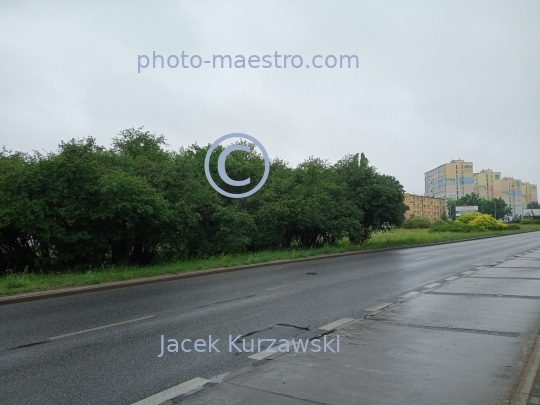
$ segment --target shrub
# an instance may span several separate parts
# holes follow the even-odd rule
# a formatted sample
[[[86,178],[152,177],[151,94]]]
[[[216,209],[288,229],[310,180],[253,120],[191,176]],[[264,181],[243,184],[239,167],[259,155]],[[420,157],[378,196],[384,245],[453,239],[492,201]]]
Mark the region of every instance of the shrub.
[[[520,226],[516,224],[509,224],[511,225],[507,225],[506,230],[519,230],[520,228]]]
[[[432,226],[441,226],[448,225],[448,222],[442,219],[439,219],[435,220],[432,224]]]
[[[470,212],[461,215],[458,217],[457,217],[455,221],[461,223],[468,224],[481,215],[484,215],[479,212]]]
[[[414,216],[409,219],[403,224],[403,228],[410,229],[415,229],[424,228],[422,229],[430,228],[432,224],[430,219],[426,217],[423,217],[419,216],[419,217]]]
[[[534,220],[528,219],[523,219],[521,222],[522,225],[527,225],[540,224],[540,219],[532,219]]]
[[[482,227],[474,225],[470,225],[462,223],[455,221],[454,223],[442,225],[437,225],[432,227],[429,232],[440,232],[463,233],[484,232],[487,230]]]
[[[480,214],[475,216],[473,220],[469,222],[469,225],[479,226],[488,230],[504,230],[508,226],[498,221],[490,215],[486,214]]]

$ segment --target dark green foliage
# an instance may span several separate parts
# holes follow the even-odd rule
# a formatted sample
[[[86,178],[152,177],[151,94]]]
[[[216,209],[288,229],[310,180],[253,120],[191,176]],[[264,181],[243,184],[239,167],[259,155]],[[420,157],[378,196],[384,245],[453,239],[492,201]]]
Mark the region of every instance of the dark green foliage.
[[[532,202],[527,204],[527,209],[540,209],[540,203],[538,202]]]
[[[441,215],[440,219],[444,222],[445,222],[445,223],[449,221],[449,217],[446,210],[445,209]],[[454,213],[455,215],[455,211],[454,209]]]
[[[426,217],[418,216],[414,216],[405,221],[404,225],[403,223],[403,228],[408,229],[426,229],[431,227],[432,223],[430,219]]]
[[[512,216],[512,210],[502,198],[492,199],[486,199],[475,193],[468,194],[456,200],[454,199],[447,199],[447,207],[450,213],[450,217],[454,220],[456,219],[455,208],[456,206],[478,206],[479,213],[488,214],[497,219],[501,219],[506,216]]]
[[[92,137],[62,143],[56,153],[28,155],[4,150],[0,152],[0,273],[27,271],[60,271],[118,264],[139,265],[238,252],[331,245],[345,238],[356,244],[364,243],[375,231],[384,230],[383,224],[402,225],[406,209],[402,186],[394,177],[379,174],[363,155],[350,155],[333,165],[321,159],[310,158],[294,169],[281,160],[272,160],[270,175],[264,187],[250,198],[232,199],[221,196],[209,185],[204,173],[204,161],[208,148],[196,145],[174,152],[165,149],[165,139],[140,129],[122,130],[110,150],[97,145]],[[231,178],[239,180],[250,177],[252,182],[243,190],[226,185],[217,174],[217,160],[222,148],[218,147],[211,157],[211,171],[214,179],[221,188],[236,193],[249,190],[259,181],[264,171],[264,162],[251,145],[252,153],[232,152],[226,162],[226,170]]]
[[[441,218],[440,218],[436,220],[430,225],[435,226],[441,226],[448,225],[448,222]]]
[[[519,222],[523,225],[529,225],[536,224],[540,225],[540,219],[524,219]]]

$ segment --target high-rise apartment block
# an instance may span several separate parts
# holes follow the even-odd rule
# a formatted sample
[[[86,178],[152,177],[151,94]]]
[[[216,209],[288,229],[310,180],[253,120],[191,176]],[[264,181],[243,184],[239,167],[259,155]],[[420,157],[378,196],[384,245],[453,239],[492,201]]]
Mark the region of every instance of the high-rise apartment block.
[[[527,208],[523,206],[523,202],[521,186],[521,179],[515,179],[512,177],[504,177],[501,182],[502,198],[509,206],[512,209],[513,215],[523,215],[523,208]]]
[[[478,194],[484,198],[489,199],[496,199],[502,197],[502,186],[501,179],[502,181],[502,176],[500,172],[495,172],[491,169],[487,169],[473,175],[474,189],[474,193]]]
[[[460,197],[474,192],[473,167],[473,163],[465,161],[461,160],[453,160],[449,163],[444,164],[426,173],[425,174],[425,195],[429,197],[444,198],[452,198],[456,199]]]
[[[482,170],[477,173],[473,173],[473,163],[460,160],[453,160],[449,163],[443,164],[437,168],[425,173],[425,195],[429,197],[450,198],[457,199],[467,194],[476,193],[486,199],[496,199],[501,198],[509,205],[514,215],[522,215],[528,204],[538,201],[538,194],[537,185],[510,177],[502,177],[502,173],[488,169]]]
[[[537,185],[529,183],[530,182],[522,182],[521,185],[522,194],[523,198],[523,206],[525,210],[527,206],[527,205],[534,202],[538,203],[538,194]]]

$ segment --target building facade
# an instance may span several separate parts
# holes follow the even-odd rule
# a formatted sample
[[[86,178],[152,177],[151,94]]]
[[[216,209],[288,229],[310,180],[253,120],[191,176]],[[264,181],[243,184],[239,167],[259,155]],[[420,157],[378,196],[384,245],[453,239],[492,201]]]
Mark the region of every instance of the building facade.
[[[490,169],[486,169],[474,174],[473,176],[474,186],[474,193],[478,194],[482,197],[486,199],[496,199],[502,197],[502,177],[500,172],[495,172]]]
[[[414,216],[419,216],[426,217],[432,220],[439,219],[446,210],[445,203],[445,199],[443,198],[428,197],[424,196],[405,193],[405,204],[410,208],[405,214],[406,220]]]
[[[450,198],[456,199],[474,192],[474,180],[473,163],[460,160],[453,160],[425,173],[425,195],[429,197],[441,198],[445,199]]]
[[[466,195],[475,193],[488,200],[502,198],[512,210],[514,216],[523,215],[529,203],[538,202],[538,192],[537,185],[510,177],[502,177],[502,173],[487,169],[482,170],[478,173],[473,173],[473,163],[458,159],[442,165],[425,173],[425,196],[433,198],[452,199],[457,199]]]
[[[538,193],[537,186],[536,184],[532,184],[528,182],[523,182],[521,183],[521,187],[523,202],[523,208],[526,209],[527,205],[534,202],[538,203]]]
[[[522,187],[520,179],[515,179],[512,177],[504,177],[501,182],[502,194],[502,198],[509,206],[512,210],[513,216],[523,215],[523,208]]]

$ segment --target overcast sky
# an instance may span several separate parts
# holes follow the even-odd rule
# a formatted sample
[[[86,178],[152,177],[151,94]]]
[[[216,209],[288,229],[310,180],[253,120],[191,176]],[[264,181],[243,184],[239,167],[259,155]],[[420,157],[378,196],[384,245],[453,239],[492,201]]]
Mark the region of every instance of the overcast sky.
[[[295,165],[311,155],[334,162],[348,153],[363,152],[381,172],[397,177],[409,192],[424,193],[424,172],[455,158],[473,161],[475,172],[488,167],[523,180],[540,184],[540,1],[533,1],[298,1],[154,1],[30,2],[2,0],[0,7],[0,144],[15,150],[55,150],[61,140],[92,135],[106,147],[120,130],[139,126],[165,136],[173,149],[195,143],[205,145],[230,132],[243,132],[258,138],[272,157],[281,157]],[[138,55],[153,53],[164,55],[197,54],[209,61],[214,54],[249,55],[284,54],[302,56],[306,65],[314,55],[358,54],[359,69],[322,68],[216,69],[204,64],[199,68],[147,68],[138,73]]]

